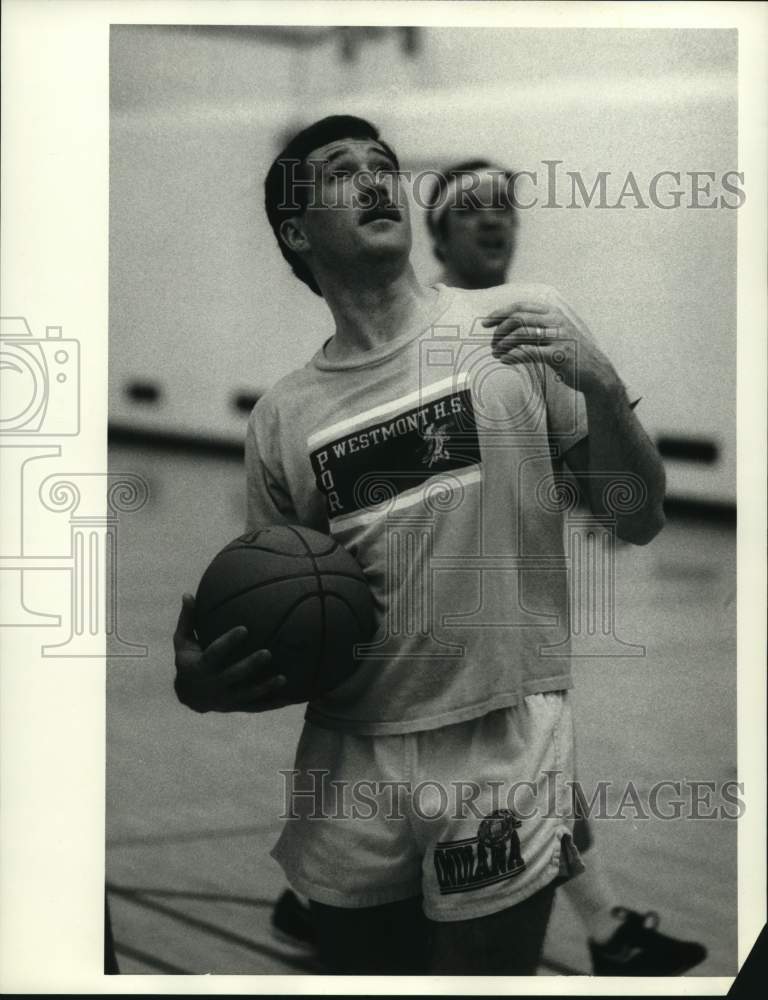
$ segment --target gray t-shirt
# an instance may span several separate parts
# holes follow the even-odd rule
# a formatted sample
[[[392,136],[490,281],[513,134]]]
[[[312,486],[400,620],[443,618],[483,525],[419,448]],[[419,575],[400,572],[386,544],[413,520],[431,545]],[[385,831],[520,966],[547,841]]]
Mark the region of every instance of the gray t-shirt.
[[[482,318],[520,296],[547,292],[545,286],[511,284],[476,292],[440,286],[430,326],[403,332],[383,346],[333,364],[321,349],[304,368],[285,377],[259,400],[249,420],[246,441],[248,530],[266,524],[295,523],[331,534],[354,554],[366,574],[374,597],[378,629],[355,674],[339,688],[308,704],[307,719],[318,725],[364,734],[394,734],[446,726],[518,703],[526,694],[570,688],[567,568],[563,546],[563,508],[569,504],[555,477],[556,460],[587,433],[585,401],[546,364],[503,365],[493,358]]]

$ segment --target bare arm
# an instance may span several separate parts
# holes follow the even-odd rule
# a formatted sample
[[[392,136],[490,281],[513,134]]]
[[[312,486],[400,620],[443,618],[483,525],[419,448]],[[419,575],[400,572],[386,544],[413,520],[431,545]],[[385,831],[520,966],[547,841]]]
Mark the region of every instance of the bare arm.
[[[602,393],[585,394],[589,434],[566,453],[564,459],[578,481],[582,494],[595,514],[615,514],[618,537],[635,544],[644,545],[651,541],[664,526],[663,502],[665,487],[665,472],[658,451],[648,438],[628,402],[622,385]]]

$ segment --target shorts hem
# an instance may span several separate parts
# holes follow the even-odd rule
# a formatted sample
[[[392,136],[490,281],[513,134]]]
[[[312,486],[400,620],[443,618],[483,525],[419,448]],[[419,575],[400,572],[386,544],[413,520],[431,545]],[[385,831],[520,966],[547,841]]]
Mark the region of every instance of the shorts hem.
[[[289,871],[281,864],[285,876],[292,888],[310,900],[330,906],[347,909],[356,909],[384,905],[423,895],[421,881],[396,884],[384,889],[356,894],[337,890],[327,886],[319,886],[304,878]]]
[[[473,905],[462,902],[460,911],[452,909],[440,908],[429,904],[425,898],[424,911],[428,919],[438,922],[456,922],[468,919],[474,919],[490,915],[512,907],[524,901],[556,879],[558,875],[558,866],[549,865],[538,879],[527,883],[520,891],[489,899],[480,900]]]
[[[567,674],[526,680],[518,690],[497,695],[481,703],[453,710],[434,716],[402,721],[382,721],[351,719],[327,713],[310,703],[304,717],[306,722],[316,727],[355,735],[376,736],[403,735],[445,728],[482,717],[500,709],[514,708],[530,695],[569,691],[573,686],[572,676]]]

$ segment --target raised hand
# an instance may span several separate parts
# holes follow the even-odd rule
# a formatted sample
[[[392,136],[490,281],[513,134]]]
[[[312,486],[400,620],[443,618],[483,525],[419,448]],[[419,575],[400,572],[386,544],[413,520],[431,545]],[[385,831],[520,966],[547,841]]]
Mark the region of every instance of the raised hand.
[[[553,289],[551,292],[512,301],[509,306],[495,311],[481,323],[487,328],[495,327],[492,342],[492,352],[499,361],[506,364],[528,363],[539,360],[547,364],[572,388],[587,394],[596,390],[613,388],[621,383],[610,361],[595,343],[587,326]]]

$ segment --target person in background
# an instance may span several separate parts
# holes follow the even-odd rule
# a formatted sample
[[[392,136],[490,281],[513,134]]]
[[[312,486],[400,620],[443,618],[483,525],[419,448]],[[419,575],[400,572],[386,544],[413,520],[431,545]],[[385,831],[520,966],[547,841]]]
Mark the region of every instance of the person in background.
[[[438,281],[446,285],[466,289],[487,289],[510,281],[509,272],[517,241],[519,219],[515,201],[515,173],[485,159],[471,159],[453,165],[437,176],[428,196],[427,223],[434,254],[442,268]],[[642,913],[620,904],[593,842],[593,835],[588,819],[577,812],[574,828],[574,842],[580,853],[589,852],[586,872],[564,884],[564,888],[587,933],[594,975],[676,975],[693,968],[707,956],[706,948],[699,943],[683,941],[658,933],[658,916],[654,911]],[[634,408],[640,400],[630,391],[630,405]]]

